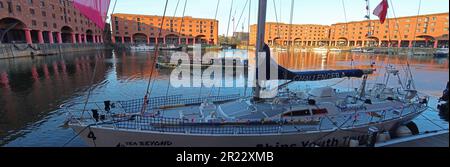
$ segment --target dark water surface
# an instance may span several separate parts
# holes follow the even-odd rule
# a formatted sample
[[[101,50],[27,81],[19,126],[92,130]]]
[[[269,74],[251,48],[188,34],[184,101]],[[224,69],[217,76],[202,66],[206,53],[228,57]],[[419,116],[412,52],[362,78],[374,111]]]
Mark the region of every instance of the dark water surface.
[[[89,89],[93,89],[90,100],[94,101],[115,100],[129,100],[139,98],[143,98],[152,69],[153,53],[140,52],[136,53],[124,52],[116,53],[112,51],[100,51],[96,52],[84,52],[55,56],[0,60],[0,146],[20,147],[25,146],[37,147],[48,146],[61,147],[76,134],[70,129],[63,126],[66,116],[65,111],[58,108],[61,104],[76,102],[82,102],[86,99]],[[370,83],[383,80],[383,67],[390,64],[403,71],[409,59],[417,90],[432,97],[431,106],[436,109],[437,98],[441,96],[449,77],[449,66],[448,59],[435,59],[431,57],[406,57],[387,55],[372,55],[345,53],[318,54],[314,53],[298,53],[292,54],[278,53],[278,62],[289,69],[298,70],[342,69],[355,68],[369,68],[371,63],[375,62],[378,72],[370,78]],[[175,88],[168,86],[171,70],[165,70],[157,69],[152,75],[155,82],[152,88],[152,96],[178,95],[193,96],[206,96],[210,94],[239,94],[243,95],[246,89],[242,88]],[[441,127],[448,129],[448,124],[435,110],[431,109],[425,113],[425,117],[420,117],[415,120],[421,131],[442,129]],[[360,80],[337,79],[327,81],[298,83],[291,86],[293,88],[307,89],[319,86],[332,85],[342,89],[359,86]],[[242,80],[247,76],[242,73],[235,76],[224,76],[231,81]],[[85,145],[81,139],[77,138],[67,146],[81,147]],[[160,56],[169,56],[171,52],[162,52]],[[229,51],[225,55],[234,54]],[[434,120],[434,124],[426,120]],[[94,71],[96,72],[92,83]]]

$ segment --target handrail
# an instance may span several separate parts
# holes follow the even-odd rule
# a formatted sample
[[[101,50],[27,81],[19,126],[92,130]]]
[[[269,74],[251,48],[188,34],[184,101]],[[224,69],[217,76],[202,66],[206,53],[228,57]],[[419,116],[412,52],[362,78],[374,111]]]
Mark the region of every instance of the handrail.
[[[255,121],[251,122],[244,122],[240,124],[212,123],[192,124],[191,120],[175,118],[167,118],[147,116],[143,116],[139,114],[131,115],[124,115],[124,117],[115,117],[111,116],[113,124],[111,123],[114,129],[150,131],[161,132],[181,133],[202,134],[263,134],[284,133],[293,132],[292,128],[296,132],[302,132],[314,129],[318,131],[331,130],[337,127],[344,129],[352,127],[357,127],[367,125],[371,123],[377,123],[385,121],[389,121],[395,119],[400,118],[421,112],[423,108],[419,109],[415,108],[412,112],[403,112],[393,117],[386,118],[387,111],[371,112],[367,111],[347,113],[338,115],[314,116],[303,117],[303,120],[309,120],[319,119],[318,124],[311,124],[309,127],[306,121],[301,124],[294,124],[285,120],[273,121],[264,123]],[[370,115],[370,121],[366,121],[362,124],[355,124],[355,121],[362,120],[360,115],[365,114],[366,113],[376,113],[381,114],[382,117],[373,121],[374,115]],[[297,128],[301,125],[305,125],[307,130]],[[332,124],[327,126],[325,120],[328,120]],[[258,123],[258,126],[250,126],[246,127],[242,125],[254,125]],[[349,121],[353,121],[353,123],[346,125]],[[339,121],[341,119],[345,120],[344,122]],[[241,129],[246,129],[245,131]]]

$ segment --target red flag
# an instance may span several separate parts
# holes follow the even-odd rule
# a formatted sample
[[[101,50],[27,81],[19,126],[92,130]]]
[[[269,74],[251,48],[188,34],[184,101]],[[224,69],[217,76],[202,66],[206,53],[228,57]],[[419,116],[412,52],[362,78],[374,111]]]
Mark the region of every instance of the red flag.
[[[74,4],[74,7],[77,9],[84,15],[96,24],[99,28],[104,29],[108,11],[110,3],[110,0],[73,0]]]
[[[374,11],[374,13],[372,13],[380,18],[381,25],[382,24],[385,22],[389,6],[388,1],[386,0],[382,0],[382,2],[378,5]]]

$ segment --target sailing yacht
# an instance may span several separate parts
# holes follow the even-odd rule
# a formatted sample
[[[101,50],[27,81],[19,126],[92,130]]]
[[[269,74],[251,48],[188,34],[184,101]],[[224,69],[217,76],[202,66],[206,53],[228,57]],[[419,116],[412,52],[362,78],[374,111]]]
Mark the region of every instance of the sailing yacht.
[[[67,124],[90,146],[103,147],[252,147],[332,147],[349,146],[351,141],[358,140],[364,144],[369,138],[368,129],[377,129],[381,132],[391,131],[402,125],[410,122],[427,109],[427,97],[421,97],[416,90],[389,86],[389,79],[399,75],[399,71],[393,68],[387,68],[386,81],[378,84],[369,89],[367,85],[367,79],[375,70],[369,69],[332,70],[322,71],[291,71],[277,64],[270,56],[270,48],[264,44],[266,0],[259,0],[258,23],[257,51],[266,53],[265,59],[259,60],[258,55],[256,60],[271,66],[278,66],[278,79],[289,81],[277,87],[280,92],[273,98],[264,98],[260,96],[261,90],[265,89],[258,84],[264,79],[257,78],[255,92],[253,97],[241,97],[237,95],[219,96],[212,96],[200,98],[186,98],[182,96],[170,96],[121,101],[90,102],[81,104],[68,104],[60,106],[68,112]],[[288,85],[296,82],[329,80],[336,78],[362,78],[361,88],[346,92],[329,87],[325,87],[304,91],[295,91],[287,89]]]

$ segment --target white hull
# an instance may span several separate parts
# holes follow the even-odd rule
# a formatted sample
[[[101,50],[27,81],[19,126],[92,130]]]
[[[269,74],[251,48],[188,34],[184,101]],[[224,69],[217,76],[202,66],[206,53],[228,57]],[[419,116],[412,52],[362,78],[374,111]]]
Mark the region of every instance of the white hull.
[[[136,46],[138,47],[133,46],[132,45],[131,50],[138,51],[154,51],[155,49],[155,47],[147,46]]]
[[[81,133],[80,135],[87,144],[92,147],[177,147],[317,147],[344,147],[349,145],[350,140],[359,140],[364,143],[368,138],[368,128],[374,126],[381,130],[389,131],[401,124],[406,123],[418,116],[422,112],[419,112],[402,118],[371,125],[348,129],[321,131],[316,131],[293,133],[271,134],[236,135],[187,134],[183,133],[171,133],[151,132],[132,130],[119,130],[104,128],[98,128],[94,126],[88,129],[81,126],[70,125],[77,133]],[[91,130],[96,139],[95,141],[88,137]]]

